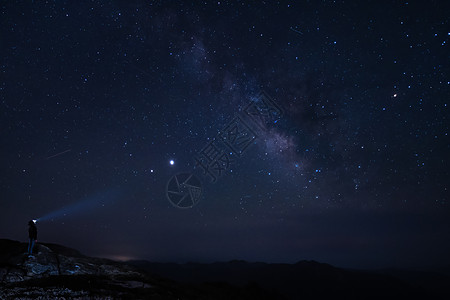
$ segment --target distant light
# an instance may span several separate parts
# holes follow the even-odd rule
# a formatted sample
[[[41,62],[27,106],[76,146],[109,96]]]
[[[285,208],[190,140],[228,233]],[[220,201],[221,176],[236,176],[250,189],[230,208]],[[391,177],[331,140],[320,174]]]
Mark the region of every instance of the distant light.
[[[175,161],[174,163],[174,160],[170,160],[170,163],[169,161],[170,165],[174,165]]]
[[[32,220],[35,225],[37,221],[38,220]]]
[[[153,173],[154,171],[155,170],[151,169],[150,172]]]

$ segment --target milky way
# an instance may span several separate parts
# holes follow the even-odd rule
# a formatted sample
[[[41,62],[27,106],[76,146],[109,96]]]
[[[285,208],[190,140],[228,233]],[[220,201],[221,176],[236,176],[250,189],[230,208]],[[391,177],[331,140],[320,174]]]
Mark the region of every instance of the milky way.
[[[444,1],[431,1],[421,4],[393,1],[389,4],[329,1],[296,3],[204,2],[190,5],[183,1],[164,3],[149,1],[31,2],[5,1],[1,4],[0,51],[1,206],[0,237],[23,240],[28,220],[54,212],[110,189],[124,191],[78,216],[39,223],[40,240],[77,248],[86,254],[109,257],[122,256],[161,261],[210,261],[238,259],[284,262],[312,259],[341,266],[358,267],[422,266],[448,263],[449,240],[448,107],[449,84],[448,63],[448,21]],[[167,182],[176,174],[194,172],[202,184],[201,199],[191,209],[177,209],[166,197]],[[245,109],[264,92],[280,110],[280,115],[266,123],[255,122]],[[200,168],[199,154],[217,141],[224,168],[215,181]],[[226,144],[234,135],[224,135],[241,117],[249,133],[241,141],[251,137],[243,152]],[[191,187],[183,190],[199,192]]]

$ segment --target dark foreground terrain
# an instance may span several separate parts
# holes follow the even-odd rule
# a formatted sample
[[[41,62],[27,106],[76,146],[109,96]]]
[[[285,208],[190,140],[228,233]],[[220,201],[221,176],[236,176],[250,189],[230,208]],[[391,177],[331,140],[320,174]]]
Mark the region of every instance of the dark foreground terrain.
[[[153,263],[145,261],[133,261],[122,263],[105,259],[86,257],[75,250],[54,244],[39,244],[37,254],[32,258],[28,258],[26,251],[27,244],[0,238],[0,299],[233,299],[324,299],[328,298],[351,299],[402,299],[408,297],[434,299],[445,299],[449,296],[450,276],[444,270],[440,272],[417,272],[393,270],[373,271],[363,271],[347,270],[311,261],[302,261],[296,264],[279,264],[249,263],[242,261],[233,261],[225,263],[201,264],[190,263],[186,264]]]

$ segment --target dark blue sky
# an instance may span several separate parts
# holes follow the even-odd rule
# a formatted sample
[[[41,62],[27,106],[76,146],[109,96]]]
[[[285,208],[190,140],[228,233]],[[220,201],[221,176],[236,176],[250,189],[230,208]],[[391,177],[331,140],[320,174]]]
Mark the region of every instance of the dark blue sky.
[[[124,259],[141,258],[156,261],[212,261],[242,259],[251,261],[288,262],[311,259],[346,267],[422,267],[448,265],[450,246],[448,100],[449,96],[448,45],[450,36],[446,1],[409,2],[399,1],[350,1],[250,2],[206,1],[197,3],[148,1],[1,1],[0,54],[0,237],[26,240],[28,219],[39,218],[39,241],[63,244],[80,250],[86,254]],[[166,195],[169,180],[178,173],[193,173],[202,189],[199,202],[187,210],[172,206]],[[272,103],[280,110],[268,110],[268,118],[259,124],[246,113],[247,104]],[[205,159],[210,141],[220,150],[208,170],[217,175],[214,183],[194,159]],[[233,137],[232,127],[242,143],[232,150],[225,144]],[[193,187],[185,187],[180,193],[199,191]],[[260,98],[263,91],[273,102]],[[235,149],[247,145],[242,153]],[[213,165],[222,167],[220,175]]]

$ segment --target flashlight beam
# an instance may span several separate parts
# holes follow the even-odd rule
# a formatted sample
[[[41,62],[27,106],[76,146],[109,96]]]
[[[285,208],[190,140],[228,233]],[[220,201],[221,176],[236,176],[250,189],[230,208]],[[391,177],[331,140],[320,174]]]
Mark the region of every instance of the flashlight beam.
[[[107,203],[111,203],[120,198],[122,194],[122,189],[118,188],[111,188],[96,193],[89,196],[81,199],[81,200],[67,205],[38,218],[37,219],[39,222],[66,217],[72,215],[86,213],[95,209],[103,206]]]

